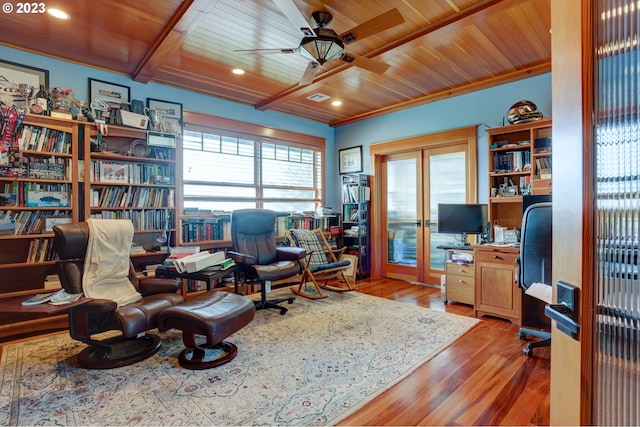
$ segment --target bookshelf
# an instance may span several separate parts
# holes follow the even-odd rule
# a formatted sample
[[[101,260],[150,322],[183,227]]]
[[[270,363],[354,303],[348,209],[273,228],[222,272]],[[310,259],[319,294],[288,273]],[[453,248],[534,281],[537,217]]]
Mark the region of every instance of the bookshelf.
[[[496,222],[509,229],[520,228],[522,219],[522,194],[551,194],[552,188],[551,174],[552,146],[551,134],[552,130],[552,119],[544,119],[531,122],[488,129],[489,156],[488,160],[489,170],[489,219],[492,224]]]
[[[129,219],[133,222],[135,232],[134,243],[142,247],[140,252],[131,254],[133,258],[157,255],[157,249],[170,244],[175,245],[176,239],[172,237],[172,242],[161,242],[166,235],[175,236],[176,201],[179,189],[177,185],[180,150],[176,147],[154,147],[147,144],[147,131],[139,129],[109,125],[106,132],[100,132],[97,126],[87,125],[85,129],[84,148],[85,153],[83,181],[84,201],[84,218]]]
[[[361,279],[369,276],[370,272],[370,227],[369,220],[371,185],[371,176],[362,174],[347,174],[341,176],[342,190],[342,215],[343,219],[342,224],[342,238],[344,246],[347,246],[346,253],[354,255],[358,257],[358,264],[357,277]]]

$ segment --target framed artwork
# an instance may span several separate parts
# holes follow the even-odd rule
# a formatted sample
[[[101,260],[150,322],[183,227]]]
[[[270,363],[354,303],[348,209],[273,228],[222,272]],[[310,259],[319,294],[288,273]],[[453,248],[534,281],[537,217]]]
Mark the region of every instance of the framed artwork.
[[[362,172],[362,146],[352,147],[353,148],[343,149],[339,150],[339,174]]]
[[[128,174],[128,164],[118,163],[114,162],[110,163],[103,163],[105,162],[99,164],[99,179],[98,181],[102,182],[125,183],[129,183]]]
[[[130,103],[130,87],[89,78],[89,103],[94,102],[97,98],[108,103],[120,104],[125,103]]]
[[[73,222],[71,217],[51,216],[49,217],[45,217],[45,232],[53,232],[53,226],[57,225],[58,224],[64,224]]]
[[[181,103],[172,102],[149,98],[147,98],[147,107],[151,110],[160,110],[164,111],[165,118],[172,119],[176,119],[181,126],[182,124],[183,116],[182,109],[183,107]]]
[[[47,91],[49,88],[49,71],[44,69],[24,65],[4,60],[0,60],[0,94],[8,95],[11,99],[10,100],[13,104],[22,106],[26,98],[21,93],[18,86],[20,84],[27,85],[27,87],[32,88],[30,96],[35,95],[39,89],[40,85],[44,86]]]
[[[355,282],[357,274],[358,260],[358,256],[351,254],[343,254],[340,259],[341,261],[346,260],[350,262],[349,268],[344,271],[345,276],[353,282]]]

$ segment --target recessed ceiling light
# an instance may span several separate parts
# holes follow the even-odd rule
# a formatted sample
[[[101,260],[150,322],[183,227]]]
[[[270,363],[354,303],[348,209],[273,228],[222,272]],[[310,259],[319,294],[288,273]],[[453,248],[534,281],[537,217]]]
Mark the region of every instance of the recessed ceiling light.
[[[342,102],[338,100],[333,100],[331,104],[333,106],[337,106],[335,107],[342,105]]]
[[[232,73],[238,75],[242,75],[246,72],[244,70],[239,68],[236,68],[232,70]]]
[[[65,19],[70,19],[70,15],[62,10],[53,8],[50,8],[46,10],[50,15],[56,18],[67,20]]]

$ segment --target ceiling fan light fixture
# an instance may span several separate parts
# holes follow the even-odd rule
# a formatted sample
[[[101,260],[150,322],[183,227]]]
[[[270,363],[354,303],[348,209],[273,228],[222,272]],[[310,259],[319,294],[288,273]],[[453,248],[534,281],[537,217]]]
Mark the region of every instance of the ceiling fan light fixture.
[[[304,37],[299,48],[299,53],[311,61],[323,64],[328,61],[339,58],[341,57],[344,51],[344,44],[336,37],[331,37],[320,36],[316,37]]]

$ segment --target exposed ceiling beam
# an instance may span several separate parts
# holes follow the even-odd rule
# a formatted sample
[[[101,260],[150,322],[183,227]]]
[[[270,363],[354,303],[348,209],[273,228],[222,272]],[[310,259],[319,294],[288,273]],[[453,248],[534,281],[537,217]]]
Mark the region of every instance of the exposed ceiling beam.
[[[370,59],[393,49],[397,48],[436,31],[440,29],[456,23],[463,19],[483,11],[495,5],[503,2],[505,0],[485,0],[483,1],[434,23],[374,50],[363,56]],[[344,71],[353,65],[346,63],[326,72],[318,74],[311,85],[303,86],[295,85],[266,100],[257,103],[255,108],[259,110],[268,110],[279,104],[308,93],[315,91],[315,86],[322,81],[338,74]]]
[[[183,0],[178,9],[164,28],[161,34],[138,65],[135,70],[132,77],[134,81],[145,83],[151,81],[157,72],[171,55],[182,46],[183,42],[192,30],[196,28],[199,21],[204,18],[209,11],[216,5],[217,1],[205,0]]]

